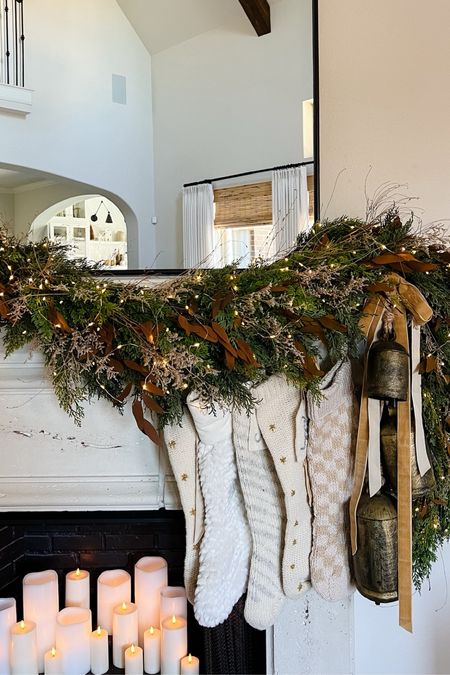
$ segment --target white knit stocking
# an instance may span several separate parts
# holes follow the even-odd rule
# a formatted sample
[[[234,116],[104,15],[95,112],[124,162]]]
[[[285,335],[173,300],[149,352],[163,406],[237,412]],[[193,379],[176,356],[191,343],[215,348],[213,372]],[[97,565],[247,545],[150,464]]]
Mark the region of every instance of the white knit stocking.
[[[244,412],[234,411],[233,416],[233,435],[238,463],[238,469],[251,531],[253,546],[247,595],[244,613],[247,622],[254,627],[262,630],[267,628],[273,624],[285,601],[281,578],[281,563],[285,520],[283,495],[270,454],[260,433],[255,414],[249,416]]]
[[[313,545],[311,559],[311,579],[313,587],[325,600],[336,601],[348,597],[354,589],[352,581],[350,562],[350,548],[348,528],[348,503],[352,489],[355,432],[357,423],[357,406],[353,391],[350,362],[344,360],[335,365],[329,373],[324,377],[320,386],[324,398],[317,402],[308,394],[309,433],[307,451],[309,472],[313,501]]]
[[[311,515],[306,486],[306,443],[303,420],[305,409],[304,399],[300,390],[287,382],[285,378],[280,376],[273,376],[257,388],[257,398],[261,400],[256,409],[257,420],[263,436],[272,457],[275,468],[283,490],[286,510],[286,527],[284,537],[284,548],[282,564],[282,574],[283,590],[288,597],[295,598],[310,587],[310,559],[312,532]]]
[[[199,474],[205,508],[205,531],[200,550],[200,563],[198,580],[194,602],[194,613],[200,624],[207,627],[213,627],[224,621],[229,615],[234,605],[244,592],[247,583],[251,550],[251,539],[242,496],[237,476],[236,462],[232,438],[232,427],[231,414],[217,407],[214,415],[195,395],[191,393],[187,400],[200,440],[198,451]]]
[[[190,413],[185,409],[181,426],[175,424],[165,427],[164,436],[170,462],[178,488],[181,502],[185,517],[186,527],[186,551],[184,567],[184,582],[188,599],[193,605],[199,566],[199,553],[200,543],[203,533],[204,508],[198,475],[196,454],[198,439]]]

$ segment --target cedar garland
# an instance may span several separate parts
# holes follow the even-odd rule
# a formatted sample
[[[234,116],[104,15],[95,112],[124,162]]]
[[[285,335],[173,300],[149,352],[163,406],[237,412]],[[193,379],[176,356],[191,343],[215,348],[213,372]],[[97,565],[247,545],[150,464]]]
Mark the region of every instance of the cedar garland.
[[[45,241],[37,244],[19,241],[0,229],[0,324],[7,355],[28,343],[42,351],[60,404],[79,424],[83,417],[83,403],[94,396],[106,398],[121,411],[130,396],[137,425],[155,444],[160,442],[158,427],[180,418],[187,392],[195,388],[204,398],[250,410],[254,403],[247,382],[260,382],[272,373],[284,373],[293,383],[316,392],[318,379],[332,362],[344,354],[357,358],[361,352],[361,335],[358,322],[368,297],[375,292],[391,297],[388,274],[393,270],[418,287],[434,310],[433,321],[423,329],[422,354],[424,426],[437,482],[434,492],[413,508],[414,580],[418,588],[429,573],[439,545],[450,535],[450,408],[450,284],[449,238],[437,228],[415,232],[413,218],[402,223],[395,208],[369,223],[346,217],[315,225],[309,234],[301,236],[295,249],[286,258],[270,263],[258,261],[242,272],[234,265],[221,269],[197,270],[151,289],[143,284],[114,282],[92,274],[93,268],[85,261],[67,260],[64,247]],[[326,351],[328,357],[318,368],[316,356]]]

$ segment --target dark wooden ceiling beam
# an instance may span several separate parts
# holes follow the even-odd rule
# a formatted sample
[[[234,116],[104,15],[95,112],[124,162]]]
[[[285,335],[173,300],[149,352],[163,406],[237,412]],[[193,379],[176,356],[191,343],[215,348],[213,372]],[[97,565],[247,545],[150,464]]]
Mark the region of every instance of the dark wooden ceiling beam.
[[[271,32],[270,6],[267,0],[239,0],[240,3],[258,36],[266,35]]]

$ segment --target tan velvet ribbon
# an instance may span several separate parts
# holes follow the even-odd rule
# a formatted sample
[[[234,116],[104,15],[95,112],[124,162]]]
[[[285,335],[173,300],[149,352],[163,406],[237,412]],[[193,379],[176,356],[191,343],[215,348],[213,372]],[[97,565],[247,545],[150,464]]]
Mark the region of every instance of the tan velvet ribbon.
[[[368,459],[369,435],[369,423],[367,385],[367,365],[368,353],[376,334],[378,325],[387,305],[394,308],[394,325],[398,342],[408,350],[407,319],[407,310],[411,313],[417,325],[421,325],[431,318],[432,311],[426,300],[417,288],[395,273],[391,273],[384,279],[392,289],[386,293],[388,300],[382,295],[374,294],[369,298],[360,321],[360,327],[366,338],[367,346],[364,358],[364,370],[356,451],[353,489],[349,505],[351,546],[353,555],[357,552],[357,509],[364,483]],[[398,580],[399,606],[399,624],[407,630],[412,631],[412,515],[411,492],[410,439],[410,399],[408,391],[408,399],[398,405],[397,431],[398,437]]]

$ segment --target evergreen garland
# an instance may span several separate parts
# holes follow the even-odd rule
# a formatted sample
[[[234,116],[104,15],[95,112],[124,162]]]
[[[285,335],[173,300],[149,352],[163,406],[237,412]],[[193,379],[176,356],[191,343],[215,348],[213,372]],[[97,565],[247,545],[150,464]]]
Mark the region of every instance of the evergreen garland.
[[[394,270],[417,287],[431,305],[435,316],[423,330],[422,352],[424,426],[437,482],[434,491],[414,506],[413,529],[414,582],[418,588],[429,573],[438,548],[450,533],[450,478],[449,467],[450,257],[447,238],[437,229],[415,231],[413,218],[402,223],[395,208],[369,223],[346,217],[316,224],[309,234],[300,236],[296,248],[285,257],[269,264],[259,260],[242,272],[234,265],[219,269],[197,270],[160,285],[113,282],[84,260],[68,260],[65,248],[45,240],[37,244],[20,241],[0,230],[0,324],[7,355],[29,343],[43,352],[59,403],[79,425],[83,416],[83,404],[93,396],[105,398],[122,411],[126,399],[133,398],[132,409],[139,428],[158,444],[160,435],[151,421],[156,414],[160,429],[170,421],[179,420],[188,391],[195,389],[212,404],[215,400],[251,411],[254,402],[247,382],[259,382],[274,373],[282,373],[298,386],[315,391],[322,373],[315,357],[326,352],[323,371],[344,354],[359,358],[363,347],[359,323],[366,302],[373,292],[390,293],[385,284],[386,275]]]

